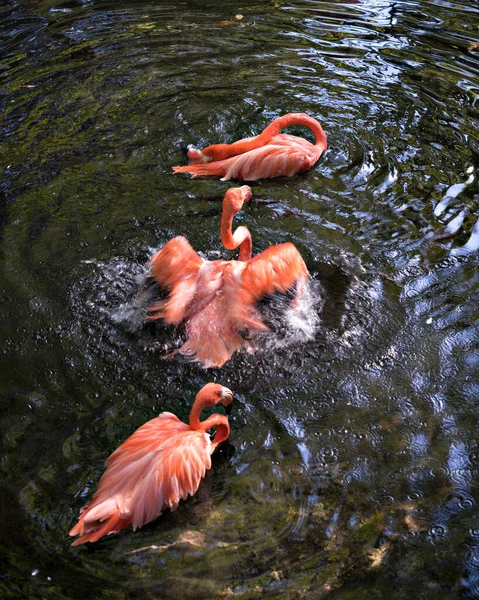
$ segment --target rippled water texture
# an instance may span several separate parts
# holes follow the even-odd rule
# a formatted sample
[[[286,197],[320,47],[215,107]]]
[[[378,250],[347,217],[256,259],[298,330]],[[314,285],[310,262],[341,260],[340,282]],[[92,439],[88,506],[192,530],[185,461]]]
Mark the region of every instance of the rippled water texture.
[[[0,209],[1,395],[0,594],[1,598],[136,599],[236,598],[441,599],[479,598],[478,429],[479,190],[478,185],[479,6],[474,2],[364,0],[352,3],[309,1],[102,2],[98,1],[6,0],[0,7],[1,195]],[[152,346],[176,342],[177,333],[148,327],[132,333],[111,316],[133,298],[150,254],[174,235],[186,234],[194,248],[210,259],[225,255],[219,239],[220,200],[230,183],[171,174],[171,166],[184,163],[179,143],[229,142],[260,132],[271,119],[287,112],[305,112],[321,120],[331,146],[314,169],[294,178],[253,183],[254,202],[237,219],[252,230],[255,252],[289,239],[301,250],[312,276],[321,321],[314,340],[234,358],[225,368],[206,371],[179,360],[162,361]],[[104,459],[138,426],[165,409],[186,418],[197,389],[212,379],[236,391],[231,439],[214,458],[212,469],[195,497],[134,534],[131,529],[87,547],[71,548],[68,533],[102,473]]]

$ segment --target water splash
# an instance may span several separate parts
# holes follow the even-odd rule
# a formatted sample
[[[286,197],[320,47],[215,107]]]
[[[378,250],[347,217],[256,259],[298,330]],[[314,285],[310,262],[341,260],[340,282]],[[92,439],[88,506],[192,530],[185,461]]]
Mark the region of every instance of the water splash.
[[[271,329],[269,333],[258,336],[262,339],[258,345],[267,350],[273,350],[307,342],[313,339],[320,323],[321,310],[324,303],[324,294],[320,281],[310,278],[304,288],[297,306],[292,303],[288,295],[278,294],[268,299],[267,306],[262,308],[261,312],[264,316],[265,321]]]
[[[261,313],[270,330],[266,333],[257,335],[252,343],[251,350],[255,348],[268,352],[311,341],[314,337],[320,322],[320,313],[324,298],[320,282],[310,279],[304,287],[299,302],[295,306],[289,294],[276,294],[269,298],[261,305]],[[115,308],[109,313],[111,321],[130,333],[139,333],[147,322],[148,309],[154,300],[158,299],[160,293],[157,285],[147,271],[131,277],[125,284],[125,291],[130,288],[133,281],[138,284],[139,290],[131,299]],[[149,349],[166,349],[166,345],[153,342]],[[178,336],[175,336],[175,346],[178,342]]]
[[[111,312],[110,315],[112,322],[123,327],[127,332],[134,333],[142,329],[147,319],[148,312],[148,308],[157,296],[156,285],[152,282],[148,272],[135,278],[139,288],[139,290],[131,300],[120,305]]]

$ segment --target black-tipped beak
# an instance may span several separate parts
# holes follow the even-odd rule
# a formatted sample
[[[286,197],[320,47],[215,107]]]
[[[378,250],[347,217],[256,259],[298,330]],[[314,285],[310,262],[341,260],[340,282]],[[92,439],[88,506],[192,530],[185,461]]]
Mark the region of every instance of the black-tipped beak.
[[[251,202],[252,198],[252,191],[250,187],[246,185],[245,185],[241,187],[243,195],[244,202],[249,203]]]
[[[182,143],[180,143],[180,148],[182,151],[185,157],[188,158],[188,145],[186,145]]]
[[[233,393],[230,389],[223,386],[222,395],[222,401],[221,401],[224,407],[226,415],[229,415],[231,412],[233,397]]]

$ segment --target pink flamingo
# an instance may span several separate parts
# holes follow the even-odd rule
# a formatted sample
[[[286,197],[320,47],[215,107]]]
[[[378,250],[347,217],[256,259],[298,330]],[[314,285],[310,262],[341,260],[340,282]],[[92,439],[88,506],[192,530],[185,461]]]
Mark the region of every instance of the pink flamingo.
[[[239,259],[207,261],[199,256],[183,236],[175,237],[153,256],[150,262],[152,277],[161,288],[169,292],[167,299],[154,303],[149,309],[149,320],[161,318],[167,323],[177,326],[184,323],[187,338],[182,347],[175,351],[201,363],[204,368],[221,366],[240,348],[254,349],[250,341],[255,334],[268,329],[259,312],[257,306],[261,299],[277,292],[283,293],[290,292],[294,296],[293,309],[297,304],[308,277],[307,267],[295,246],[288,242],[273,246],[252,258],[252,241],[250,231],[242,225],[232,234],[233,217],[252,196],[251,189],[245,185],[227,190],[224,198],[221,225],[221,239],[224,246],[231,250],[239,248]]]
[[[221,177],[222,181],[233,179],[248,180],[286,176],[291,176],[311,168],[318,160],[327,147],[327,137],[318,121],[302,113],[290,113],[274,120],[260,135],[244,139],[231,144],[215,144],[201,150],[189,147],[187,154],[189,166],[173,166],[174,173],[183,172],[191,173],[193,177],[205,175]],[[315,136],[315,145],[303,138],[279,133],[282,129],[292,125],[303,125],[309,128]]]
[[[167,508],[175,510],[180,500],[194,494],[207,470],[211,468],[211,456],[218,446],[229,438],[230,430],[227,416],[217,414],[212,415],[204,421],[200,421],[200,415],[203,408],[221,403],[228,411],[233,398],[231,390],[218,384],[208,383],[198,393],[192,407],[188,425],[179,420],[173,413],[165,412],[138,428],[105,462],[106,467],[90,504],[81,510],[79,520],[70,532],[70,536],[81,536],[71,544],[75,546],[88,542],[94,542],[106,535],[116,533],[132,524],[134,530],[155,519]],[[216,427],[216,434],[212,441],[207,432]]]

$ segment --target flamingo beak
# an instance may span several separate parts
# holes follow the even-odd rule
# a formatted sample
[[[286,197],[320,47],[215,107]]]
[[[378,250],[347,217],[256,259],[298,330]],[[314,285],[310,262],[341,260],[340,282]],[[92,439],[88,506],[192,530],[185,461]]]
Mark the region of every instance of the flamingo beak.
[[[223,386],[222,389],[222,398],[221,402],[224,407],[226,415],[229,415],[231,411],[233,398],[233,393],[230,389]]]
[[[243,194],[243,198],[244,202],[248,202],[251,200],[252,196],[252,191],[250,187],[246,185],[245,185],[241,187],[241,189]]]

